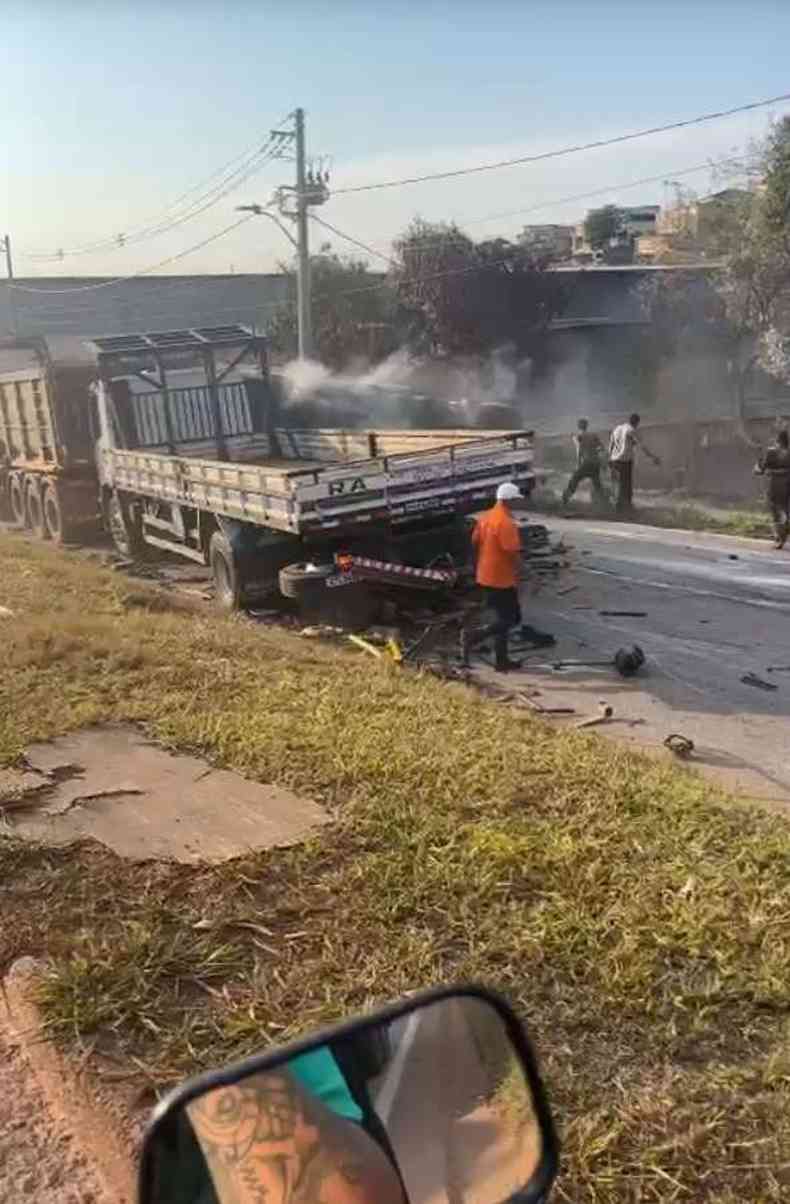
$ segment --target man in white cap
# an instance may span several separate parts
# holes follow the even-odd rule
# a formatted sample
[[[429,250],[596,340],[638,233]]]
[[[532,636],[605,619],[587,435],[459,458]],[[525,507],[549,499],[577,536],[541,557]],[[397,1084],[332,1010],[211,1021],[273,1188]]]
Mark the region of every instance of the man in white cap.
[[[521,622],[518,586],[522,556],[521,536],[512,511],[523,509],[526,502],[517,485],[511,481],[498,486],[495,506],[481,515],[474,528],[472,540],[476,555],[476,582],[483,588],[487,605],[494,613],[496,621],[471,633],[463,630],[461,637],[461,659],[466,662],[471,649],[487,638],[494,637],[496,671],[505,672],[520,668],[520,662],[511,660],[508,655],[508,631]],[[547,645],[555,642],[553,637],[527,629],[525,633],[530,642]]]

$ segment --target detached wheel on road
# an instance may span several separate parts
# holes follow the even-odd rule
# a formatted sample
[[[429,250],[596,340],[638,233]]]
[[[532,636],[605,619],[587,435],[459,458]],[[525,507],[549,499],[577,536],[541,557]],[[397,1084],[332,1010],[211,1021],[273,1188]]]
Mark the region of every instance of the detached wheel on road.
[[[43,540],[48,537],[44,514],[41,485],[34,477],[27,481],[25,492],[29,525],[31,530],[36,537]]]
[[[214,582],[216,603],[222,610],[231,611],[240,609],[243,604],[243,583],[231,542],[221,531],[216,531],[212,534],[209,546],[209,564]]]
[[[13,522],[18,526],[24,528],[28,526],[28,519],[23,478],[18,475],[13,475],[10,480],[9,489],[9,500]]]
[[[117,550],[127,560],[140,560],[144,558],[145,545],[142,535],[141,523],[126,504],[117,491],[112,491],[107,502],[107,522],[110,533]]]
[[[324,564],[309,568],[304,564],[291,564],[282,568],[279,573],[279,586],[281,594],[288,598],[299,600],[319,586],[323,586],[326,579],[334,575],[337,571],[334,565]]]

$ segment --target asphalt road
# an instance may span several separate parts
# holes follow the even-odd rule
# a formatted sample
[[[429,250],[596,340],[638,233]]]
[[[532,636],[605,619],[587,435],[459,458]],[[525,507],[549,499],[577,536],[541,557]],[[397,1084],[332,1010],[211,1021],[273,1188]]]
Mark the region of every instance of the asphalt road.
[[[530,670],[505,679],[508,685],[528,685],[540,691],[535,697],[543,706],[574,706],[578,714],[564,723],[594,712],[600,699],[615,707],[614,722],[597,728],[602,734],[659,749],[668,733],[679,732],[696,742],[695,766],[742,795],[790,805],[790,672],[768,672],[768,666],[790,666],[790,550],[778,553],[765,543],[725,536],[662,530],[633,523],[545,519],[552,533],[572,548],[569,568],[534,592],[534,583],[525,586],[522,602],[526,620],[558,636],[557,649],[527,658]],[[643,648],[649,661],[638,677],[626,681],[608,669],[550,670],[533,666],[564,657],[589,658],[612,656],[618,647],[636,642]],[[644,611],[646,618],[603,617],[601,610]],[[767,691],[740,681],[749,672],[777,688]]]

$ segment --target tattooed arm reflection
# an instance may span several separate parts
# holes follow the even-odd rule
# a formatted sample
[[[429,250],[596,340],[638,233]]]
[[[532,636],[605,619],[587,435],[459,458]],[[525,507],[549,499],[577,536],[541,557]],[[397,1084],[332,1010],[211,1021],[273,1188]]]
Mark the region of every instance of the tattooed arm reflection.
[[[287,1070],[263,1073],[234,1085],[213,1090],[187,1106],[188,1115],[208,1165],[220,1204],[405,1204],[398,1176],[384,1153],[360,1126],[332,1112],[302,1087]]]

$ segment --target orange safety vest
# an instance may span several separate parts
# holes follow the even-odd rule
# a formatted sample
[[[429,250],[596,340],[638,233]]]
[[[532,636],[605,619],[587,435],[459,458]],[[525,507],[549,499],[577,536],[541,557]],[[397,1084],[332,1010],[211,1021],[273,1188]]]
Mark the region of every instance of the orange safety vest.
[[[480,516],[473,531],[472,541],[477,550],[477,563],[476,580],[479,585],[491,588],[511,588],[517,585],[516,556],[521,550],[521,541],[518,527],[505,505],[499,501],[493,508]]]

